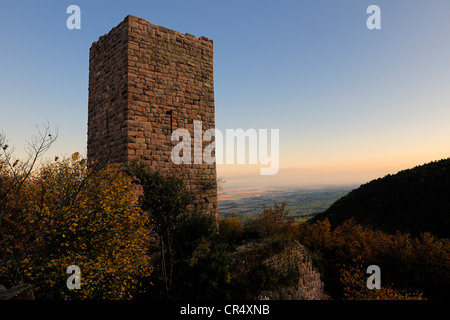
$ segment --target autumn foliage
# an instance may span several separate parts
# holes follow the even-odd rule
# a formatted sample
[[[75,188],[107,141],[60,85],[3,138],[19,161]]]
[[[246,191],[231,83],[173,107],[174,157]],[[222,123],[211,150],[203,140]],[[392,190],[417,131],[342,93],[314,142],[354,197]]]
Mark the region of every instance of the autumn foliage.
[[[23,161],[13,158],[10,149],[0,134],[0,284],[9,287],[24,283],[32,283],[36,299],[165,299],[255,299],[265,292],[269,296],[286,296],[304,299],[396,300],[447,299],[450,285],[450,241],[429,233],[413,234],[381,231],[350,219],[333,226],[327,219],[314,222],[299,222],[291,219],[285,203],[265,207],[257,218],[242,222],[238,216],[216,218],[205,214],[193,202],[193,197],[176,172],[163,174],[142,164],[124,170],[121,166],[89,163],[77,153],[66,159],[49,161],[36,169],[37,158],[54,142],[54,137],[46,130],[30,146],[30,157]],[[368,289],[366,268],[375,264],[381,269],[381,289]],[[67,267],[77,265],[81,271],[81,289],[67,289]],[[301,258],[296,252],[293,248],[301,248]]]
[[[414,292],[409,292],[406,290],[400,290],[387,286],[382,285],[380,288],[375,288],[369,289],[366,284],[369,274],[364,272],[366,269],[363,262],[359,257],[354,259],[352,265],[344,266],[340,269],[341,276],[340,277],[340,281],[343,286],[344,299],[349,300],[423,300],[424,298],[422,293]]]
[[[42,166],[27,179],[18,192],[9,195],[17,200],[10,206],[12,200],[2,202],[0,249],[0,283],[6,286],[12,286],[21,283],[33,283],[36,299],[130,299],[140,278],[150,275],[152,269],[148,262],[147,241],[151,232],[147,216],[140,211],[135,194],[130,187],[130,179],[117,164],[101,168],[89,164],[76,153],[71,158],[53,161]],[[81,290],[69,290],[65,284],[70,275],[65,272],[69,265],[78,265],[81,271]],[[5,193],[13,178],[8,168],[4,165],[0,170],[0,192]]]
[[[448,239],[439,239],[428,233],[415,237],[405,233],[398,233],[390,234],[357,224],[354,220],[350,219],[333,229],[328,220],[320,221],[313,224],[307,223],[301,223],[296,226],[296,238],[310,250],[315,258],[315,263],[319,268],[322,274],[326,292],[334,299],[353,299],[364,300],[381,299],[385,300],[404,299],[448,299],[448,289],[450,285],[450,244]],[[366,280],[370,276],[364,272],[369,265],[377,265],[381,268],[382,290],[369,290],[366,285]]]
[[[363,226],[350,219],[333,228],[328,220],[319,221],[314,223],[293,221],[287,216],[285,204],[265,207],[259,217],[243,223],[235,216],[220,219],[221,232],[226,242],[231,243],[237,241],[232,235],[239,235],[238,239],[285,246],[297,241],[308,249],[310,260],[315,269],[319,271],[325,285],[324,289],[328,299],[337,300],[433,300],[447,299],[450,285],[450,244],[448,239],[440,239],[427,232],[415,237],[406,233],[387,233],[367,226]],[[245,289],[249,292],[256,292],[271,281],[280,284],[275,274],[265,272],[261,266],[261,261],[256,261],[257,256],[252,251],[252,256],[246,257],[246,267],[239,269],[240,264],[236,264],[233,276],[242,275],[232,279],[239,284],[234,290],[234,295]],[[366,284],[369,276],[366,272],[369,265],[378,265],[381,270],[381,289],[369,289]],[[263,257],[270,257],[270,246],[261,247]],[[255,265],[254,269],[249,267]]]

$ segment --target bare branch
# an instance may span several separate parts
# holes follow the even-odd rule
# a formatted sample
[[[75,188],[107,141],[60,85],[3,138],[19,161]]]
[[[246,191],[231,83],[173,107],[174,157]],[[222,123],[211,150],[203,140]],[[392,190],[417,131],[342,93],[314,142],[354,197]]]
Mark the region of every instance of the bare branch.
[[[2,233],[2,218],[16,203],[19,197],[23,185],[29,178],[35,167],[37,161],[51,146],[55,141],[57,137],[57,131],[53,134],[50,129],[50,125],[48,123],[43,126],[43,132],[38,126],[38,135],[32,137],[31,142],[27,141],[26,149],[29,157],[24,161],[15,162],[18,159],[13,159],[14,148],[9,147],[6,143],[6,137],[2,132],[0,135],[0,144],[2,153],[0,153],[0,161],[2,164],[6,164],[7,169],[4,173],[9,175],[9,183],[2,192],[3,201],[8,201],[8,203],[0,203],[0,233]]]

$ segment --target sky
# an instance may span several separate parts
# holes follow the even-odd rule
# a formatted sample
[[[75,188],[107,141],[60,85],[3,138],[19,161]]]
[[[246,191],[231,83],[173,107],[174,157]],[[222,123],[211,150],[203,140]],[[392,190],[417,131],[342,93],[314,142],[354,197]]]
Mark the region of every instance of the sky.
[[[184,33],[208,37],[214,41],[214,73],[216,128],[223,131],[234,128],[279,129],[279,172],[275,175],[261,177],[259,165],[218,165],[218,175],[226,181],[225,186],[264,185],[289,185],[360,184],[382,176],[449,156],[450,136],[450,31],[450,0],[417,1],[413,0],[340,0],[252,1],[248,0],[196,1],[21,1],[3,0],[0,5],[0,128],[20,157],[26,140],[37,132],[36,126],[49,122],[53,128],[58,128],[58,140],[47,153],[48,157],[69,155],[76,151],[85,152],[87,139],[88,82],[89,50],[91,44],[118,24],[129,14],[143,18],[155,24]],[[81,8],[81,30],[70,30],[66,27],[67,9],[72,4]],[[370,5],[379,5],[382,29],[368,30],[366,23],[370,15],[366,11]]]

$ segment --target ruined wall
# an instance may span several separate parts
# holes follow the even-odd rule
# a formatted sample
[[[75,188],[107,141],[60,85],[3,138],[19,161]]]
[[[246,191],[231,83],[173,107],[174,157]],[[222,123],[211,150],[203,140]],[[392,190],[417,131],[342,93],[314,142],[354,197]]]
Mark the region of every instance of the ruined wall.
[[[127,164],[133,159],[140,158],[153,167],[169,170],[179,170],[184,173],[188,187],[195,193],[200,204],[210,213],[217,214],[217,197],[216,168],[215,164],[174,164],[171,159],[172,148],[179,142],[171,142],[171,133],[178,128],[188,129],[192,136],[191,155],[192,162],[194,158],[194,120],[202,121],[203,132],[215,127],[213,72],[213,42],[207,38],[184,34],[155,25],[145,20],[132,16],[128,16],[119,25],[93,43],[90,52],[89,97],[88,142],[88,158],[92,160],[108,157],[109,161]],[[211,142],[204,141],[203,148]]]
[[[294,268],[299,275],[299,283],[295,286],[283,288],[278,292],[270,292],[268,291],[262,292],[257,299],[264,300],[323,300],[326,296],[324,289],[324,284],[321,280],[321,274],[313,267],[312,262],[306,249],[299,243],[295,241],[288,246],[280,253],[267,258],[263,263],[268,266],[275,269],[281,273],[287,274],[290,268]]]

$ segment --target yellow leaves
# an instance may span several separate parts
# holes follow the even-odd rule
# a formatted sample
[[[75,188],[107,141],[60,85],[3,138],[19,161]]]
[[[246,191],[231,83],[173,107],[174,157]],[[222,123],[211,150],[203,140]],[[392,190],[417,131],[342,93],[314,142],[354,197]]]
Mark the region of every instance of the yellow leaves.
[[[4,236],[18,241],[23,239],[23,247],[15,259],[21,258],[21,272],[25,281],[35,284],[37,295],[73,299],[93,298],[98,299],[123,299],[131,297],[130,293],[140,278],[148,276],[152,270],[147,257],[147,241],[151,231],[147,226],[147,219],[141,216],[139,209],[136,205],[137,197],[129,187],[129,178],[123,174],[119,166],[111,165],[97,172],[90,172],[85,160],[76,152],[68,159],[52,162],[42,167],[23,189],[23,198],[18,202],[17,206],[5,220],[10,233]],[[79,265],[82,273],[82,289],[74,293],[67,290],[64,284],[68,276],[64,269],[73,264]],[[6,264],[5,273],[15,274],[15,263]]]
[[[423,293],[412,293],[405,290],[401,291],[395,290],[387,286],[382,286],[381,289],[374,289],[370,290],[366,285],[366,278],[362,264],[358,262],[356,266],[345,266],[341,271],[341,282],[344,288],[344,297],[348,300],[423,300]]]
[[[76,152],[72,154],[72,161],[74,162],[78,160],[79,154],[80,153]]]
[[[192,254],[192,256],[189,261],[189,264],[192,268],[196,263],[197,265],[198,260],[205,258],[210,252],[210,245],[211,245],[210,241],[204,238],[202,238],[199,244],[196,248]]]

